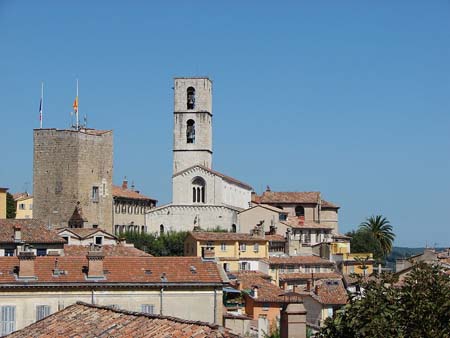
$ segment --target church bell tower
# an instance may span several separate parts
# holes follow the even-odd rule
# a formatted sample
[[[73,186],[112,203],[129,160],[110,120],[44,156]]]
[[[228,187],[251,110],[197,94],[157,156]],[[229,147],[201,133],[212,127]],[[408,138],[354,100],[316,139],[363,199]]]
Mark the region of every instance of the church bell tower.
[[[210,79],[206,77],[194,77],[190,78],[175,78],[174,82],[174,135],[173,158],[173,175],[194,165],[202,165],[208,168],[212,167],[212,83]]]

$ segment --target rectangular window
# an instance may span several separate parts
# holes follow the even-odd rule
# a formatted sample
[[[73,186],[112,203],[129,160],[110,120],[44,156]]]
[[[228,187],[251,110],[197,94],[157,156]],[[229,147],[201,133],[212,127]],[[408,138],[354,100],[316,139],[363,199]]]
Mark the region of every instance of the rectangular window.
[[[245,271],[250,270],[250,266],[248,262],[243,262],[239,263],[239,270],[241,271]]]
[[[14,256],[14,249],[5,249],[5,256]]]
[[[241,243],[240,246],[240,250],[241,252],[245,252],[246,250],[246,243]]]
[[[209,248],[213,248],[214,247],[214,243],[212,241],[208,241],[206,244],[207,247]]]
[[[20,203],[19,206],[19,210],[25,210],[25,204],[24,203]]]
[[[255,243],[253,249],[254,252],[257,253],[259,252],[259,244],[257,243]]]
[[[97,236],[99,237],[95,237],[95,244],[100,245],[102,245],[103,241],[103,237],[101,236]]]
[[[141,312],[148,314],[154,314],[154,305],[152,304],[142,304],[141,307]]]
[[[32,210],[33,208],[33,204],[30,204],[29,206],[29,210]]]
[[[1,306],[0,311],[0,335],[3,336],[15,331],[16,311],[16,310],[15,306]]]
[[[99,200],[99,187],[97,186],[93,186],[92,189],[92,201],[94,202],[98,202]]]
[[[264,311],[268,311],[269,309],[269,303],[263,303],[262,306],[262,310]]]
[[[45,248],[41,248],[43,249],[37,249],[36,255],[39,256],[46,256],[47,254],[47,249]]]
[[[283,221],[287,220],[287,215],[285,214],[280,213],[279,216],[279,221]]]
[[[37,305],[36,308],[36,321],[40,320],[50,315],[50,306],[48,305]]]
[[[62,238],[67,242],[65,243],[69,244],[69,236],[62,236]]]
[[[221,243],[221,251],[226,251],[226,243]]]

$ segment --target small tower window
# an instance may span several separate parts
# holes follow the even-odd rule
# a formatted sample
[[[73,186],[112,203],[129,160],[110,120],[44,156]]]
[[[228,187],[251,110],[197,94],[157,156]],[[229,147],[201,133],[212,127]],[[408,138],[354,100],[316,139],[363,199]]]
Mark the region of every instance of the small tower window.
[[[160,236],[163,236],[165,232],[164,226],[162,223],[160,226]]]
[[[187,90],[187,109],[190,110],[195,109],[195,90],[193,87],[189,87]]]
[[[187,143],[195,143],[195,121],[191,119],[190,118],[187,122],[187,128],[186,133]]]
[[[193,203],[205,203],[206,197],[206,184],[203,178],[199,177],[196,177],[192,182]]]

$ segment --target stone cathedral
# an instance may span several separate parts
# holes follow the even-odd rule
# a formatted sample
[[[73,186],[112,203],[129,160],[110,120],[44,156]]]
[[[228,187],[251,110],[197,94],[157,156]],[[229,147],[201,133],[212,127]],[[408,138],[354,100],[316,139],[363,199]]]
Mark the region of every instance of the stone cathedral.
[[[152,209],[146,216],[147,231],[162,233],[169,230],[192,230],[195,226],[204,229],[219,227],[236,232],[237,218],[237,212],[250,207],[252,187],[242,182],[212,169],[212,157],[213,153],[212,144],[212,83],[210,79],[205,77],[194,77],[192,78],[174,78],[174,85],[173,173],[172,182],[172,203]]]

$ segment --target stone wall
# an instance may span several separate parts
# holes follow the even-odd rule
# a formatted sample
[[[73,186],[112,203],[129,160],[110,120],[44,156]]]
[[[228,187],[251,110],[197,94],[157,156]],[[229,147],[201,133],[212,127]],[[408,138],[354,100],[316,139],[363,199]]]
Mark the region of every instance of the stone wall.
[[[34,173],[33,184],[34,206],[33,214],[34,218],[40,219],[56,227],[66,226],[73,212],[78,201],[87,220],[86,226],[96,225],[108,231],[112,231],[112,186],[113,164],[113,138],[112,131],[78,130],[36,129],[34,133]],[[98,187],[98,198],[93,198],[93,187]]]

